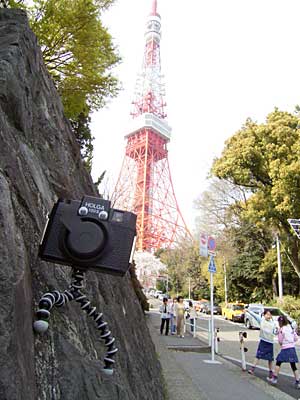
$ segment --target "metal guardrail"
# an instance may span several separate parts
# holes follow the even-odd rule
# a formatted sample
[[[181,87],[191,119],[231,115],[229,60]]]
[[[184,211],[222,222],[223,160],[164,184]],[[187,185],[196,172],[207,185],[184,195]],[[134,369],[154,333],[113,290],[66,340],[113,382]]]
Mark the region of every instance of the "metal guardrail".
[[[193,333],[193,337],[196,337],[196,334],[197,330],[202,330],[208,332],[210,335],[210,320],[205,318],[198,317],[194,318],[194,324],[192,324],[189,322],[187,321],[190,321],[190,318],[188,319],[185,318],[184,323],[184,332],[186,332],[186,326],[194,327],[193,332],[191,328],[191,334],[192,332]],[[197,320],[209,321],[208,322],[208,328],[200,327],[202,326],[197,325]]]
[[[187,330],[187,326],[193,327],[194,328],[190,330],[194,338],[197,336],[197,331],[202,331],[207,332],[208,336],[208,343],[210,347],[211,345],[211,340],[212,336],[211,331],[211,319],[201,317],[197,316],[198,317],[194,318],[194,323],[192,324],[189,319],[185,318],[184,323],[184,334]],[[218,354],[218,345],[220,339],[218,338],[219,328],[215,328],[214,331],[214,343],[215,353]],[[201,326],[197,324],[197,320],[198,321],[201,320],[207,322],[207,328]]]

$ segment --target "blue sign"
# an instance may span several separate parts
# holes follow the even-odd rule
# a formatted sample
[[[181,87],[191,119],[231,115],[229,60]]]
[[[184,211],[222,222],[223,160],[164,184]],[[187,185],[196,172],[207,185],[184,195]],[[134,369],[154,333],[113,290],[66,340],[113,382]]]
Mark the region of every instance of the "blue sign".
[[[201,233],[200,236],[200,256],[204,257],[208,257],[208,235],[205,233]]]
[[[216,266],[214,261],[214,257],[212,256],[211,255],[208,267],[208,272],[215,273],[216,273]]]
[[[208,238],[207,248],[208,246],[208,252],[210,252],[214,253],[216,249],[216,242],[214,238],[210,236]]]

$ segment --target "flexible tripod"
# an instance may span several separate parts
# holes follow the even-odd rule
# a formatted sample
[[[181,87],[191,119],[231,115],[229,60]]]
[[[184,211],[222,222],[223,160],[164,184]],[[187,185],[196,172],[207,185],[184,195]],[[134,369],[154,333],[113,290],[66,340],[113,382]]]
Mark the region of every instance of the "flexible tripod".
[[[92,317],[97,325],[97,329],[100,330],[100,337],[104,340],[107,350],[104,360],[104,364],[103,372],[110,375],[114,372],[112,367],[115,362],[112,358],[113,356],[118,350],[115,346],[115,339],[112,335],[108,327],[108,323],[102,319],[103,314],[97,311],[95,307],[92,306],[86,295],[81,292],[83,286],[84,272],[78,269],[73,268],[72,281],[68,289],[62,293],[57,290],[45,293],[39,301],[39,308],[36,313],[38,320],[34,322],[34,330],[39,333],[45,332],[48,328],[49,324],[47,322],[50,316],[50,311],[53,306],[61,307],[71,300],[74,300],[80,304],[82,310],[86,312],[88,316]]]

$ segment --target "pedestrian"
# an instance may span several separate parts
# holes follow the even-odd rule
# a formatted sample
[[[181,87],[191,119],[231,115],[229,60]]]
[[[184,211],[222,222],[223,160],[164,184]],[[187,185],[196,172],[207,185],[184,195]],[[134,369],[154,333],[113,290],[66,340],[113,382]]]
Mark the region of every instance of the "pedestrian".
[[[183,332],[184,326],[184,318],[185,310],[183,302],[183,298],[182,296],[178,296],[177,301],[177,303],[175,307],[176,320],[177,328],[177,333],[178,337],[184,338]]]
[[[168,300],[167,298],[163,298],[163,304],[161,305],[159,310],[161,314],[161,318],[160,333],[163,334],[164,327],[166,324],[165,331],[165,335],[168,335],[169,331],[170,313],[170,308],[168,304]]]
[[[279,328],[278,337],[278,341],[281,347],[280,351],[276,358],[276,364],[272,379],[268,379],[270,383],[276,385],[278,380],[278,375],[280,371],[281,364],[284,363],[289,362],[295,378],[295,387],[300,390],[299,374],[296,365],[298,363],[298,359],[297,354],[295,348],[295,344],[298,340],[298,336],[296,332],[289,323],[288,319],[285,315],[281,315],[278,319]]]
[[[172,335],[176,334],[176,310],[175,310],[177,302],[177,299],[178,298],[174,297],[171,305],[170,306],[170,317],[171,333]]]
[[[188,310],[189,315],[190,327],[191,333],[193,333],[195,328],[197,315],[196,311],[193,305],[192,301],[189,301],[189,312]]]
[[[272,317],[271,311],[268,309],[264,309],[263,316],[261,320],[260,327],[260,336],[259,334],[260,339],[256,354],[256,357],[254,361],[254,364],[248,371],[249,374],[254,375],[254,371],[260,359],[261,360],[268,360],[269,374],[268,378],[271,379],[273,375],[274,348],[274,340],[276,327]]]

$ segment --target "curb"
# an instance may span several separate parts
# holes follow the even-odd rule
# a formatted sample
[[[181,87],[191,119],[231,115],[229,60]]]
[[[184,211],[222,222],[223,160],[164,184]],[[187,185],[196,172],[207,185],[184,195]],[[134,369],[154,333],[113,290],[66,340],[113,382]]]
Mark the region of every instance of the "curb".
[[[261,378],[254,376],[250,376],[249,374],[249,382],[250,382],[254,385],[259,388],[263,391],[271,394],[274,398],[274,400],[295,400],[295,398],[266,382],[264,382]],[[242,369],[226,358],[226,356],[222,356],[220,353],[215,355],[220,358],[221,358],[223,362],[230,366],[232,369],[236,369],[238,371],[242,372]],[[197,332],[196,338],[199,340],[203,341],[207,340],[204,333],[200,332],[199,333]],[[300,398],[300,390],[299,392],[299,400]]]
[[[261,378],[254,376],[249,375],[248,378],[251,383],[262,390],[263,391],[272,395],[275,400],[295,400],[295,398],[289,395],[277,388],[268,383],[263,381]],[[218,357],[221,358],[223,363],[227,364],[231,368],[243,373],[247,374],[247,371],[243,371],[237,366],[230,361],[219,354]],[[300,398],[300,394],[299,392],[299,396]]]
[[[187,346],[179,345],[170,345],[166,347],[168,348],[166,349],[171,350],[178,351],[189,352],[206,353],[210,353],[211,351],[211,347],[192,345],[185,345]]]

